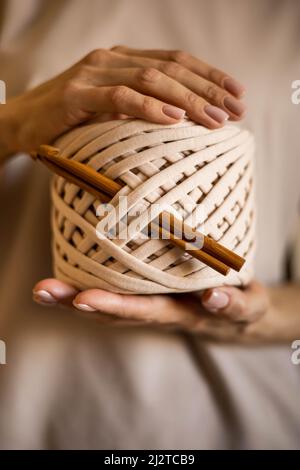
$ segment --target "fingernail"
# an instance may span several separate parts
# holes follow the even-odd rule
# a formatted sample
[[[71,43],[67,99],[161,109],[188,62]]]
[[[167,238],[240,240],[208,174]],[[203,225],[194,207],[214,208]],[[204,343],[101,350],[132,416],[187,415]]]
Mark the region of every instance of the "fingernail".
[[[182,109],[171,105],[164,105],[162,109],[163,113],[169,117],[173,118],[174,119],[181,119],[183,118],[185,114],[185,110]]]
[[[38,291],[33,291],[33,298],[37,303],[44,304],[53,304],[57,303],[57,301],[48,291],[44,290],[36,290]]]
[[[210,105],[206,105],[208,106],[205,106],[204,110],[208,116],[219,123],[223,123],[225,121],[229,118],[229,116],[226,112],[219,108],[215,106]]]
[[[79,302],[79,304],[75,302],[73,302],[73,305],[79,310],[89,312],[94,312],[98,310],[86,304],[80,304]]]
[[[245,104],[242,102],[230,96],[226,96],[224,100],[224,104],[227,109],[234,114],[239,116],[243,114],[245,112],[246,108]]]
[[[202,299],[202,303],[204,307],[208,310],[212,312],[216,312],[218,310],[226,307],[229,303],[229,297],[225,292],[218,290],[214,289],[214,290],[209,291],[203,295]]]
[[[245,92],[246,91],[244,86],[233,78],[226,78],[223,83],[224,88],[235,96],[240,97],[244,96]]]

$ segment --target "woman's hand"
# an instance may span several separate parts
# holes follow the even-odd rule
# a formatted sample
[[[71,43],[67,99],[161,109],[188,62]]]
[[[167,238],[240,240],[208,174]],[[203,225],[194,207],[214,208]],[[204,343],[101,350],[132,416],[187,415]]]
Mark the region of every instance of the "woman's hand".
[[[223,287],[206,290],[201,296],[196,294],[158,295],[147,295],[141,296],[117,294],[98,289],[94,289],[78,292],[72,287],[60,281],[53,279],[45,279],[37,284],[33,290],[33,298],[38,303],[51,306],[58,304],[73,308],[87,317],[106,323],[129,325],[147,325],[163,327],[174,327],[215,339],[230,341],[250,341],[260,337],[257,333],[257,326],[251,328],[251,324],[262,324],[264,314],[270,314],[271,310],[269,296],[266,289],[257,282],[253,282],[244,290],[233,287]],[[266,336],[270,335],[270,330],[267,330]]]
[[[34,89],[8,101],[6,105],[1,107],[0,119],[1,127],[1,146],[8,155],[20,151],[30,151],[36,149],[41,143],[49,143],[64,132],[100,114],[116,117],[132,116],[163,124],[177,123],[186,113],[190,118],[209,128],[220,128],[227,119],[238,120],[244,116],[245,106],[240,100],[244,93],[244,87],[227,74],[182,51],[146,50],[131,49],[119,46],[108,50],[99,49],[92,52],[79,62],[58,76]]]

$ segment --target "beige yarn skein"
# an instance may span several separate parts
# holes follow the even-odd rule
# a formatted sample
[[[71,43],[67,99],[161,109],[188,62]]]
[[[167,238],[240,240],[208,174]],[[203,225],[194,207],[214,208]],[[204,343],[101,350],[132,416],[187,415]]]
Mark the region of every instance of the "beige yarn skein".
[[[54,176],[51,190],[54,270],[56,277],[71,284],[80,289],[99,288],[122,293],[146,294],[195,291],[225,284],[240,285],[248,283],[252,276],[252,264],[254,244],[253,159],[254,145],[251,133],[236,126],[228,125],[221,129],[209,130],[187,119],[175,125],[160,125],[134,119],[104,122],[95,122],[79,127],[60,137],[54,145],[61,149],[63,157],[85,163],[112,179],[117,179],[125,186],[110,202],[118,210],[121,218],[126,215],[120,207],[120,195],[127,195],[127,210],[139,209],[137,217],[128,217],[128,225],[136,223],[139,216],[139,230],[131,230],[128,238],[112,239],[104,234],[100,239],[95,231],[100,219],[96,213],[100,202],[76,186],[65,181],[62,177]],[[140,230],[148,225],[151,206],[155,204],[159,211],[167,210],[184,219],[186,223],[211,236],[247,260],[240,273],[232,271],[225,277],[173,246],[168,241],[142,237]],[[101,218],[109,224],[110,213]]]

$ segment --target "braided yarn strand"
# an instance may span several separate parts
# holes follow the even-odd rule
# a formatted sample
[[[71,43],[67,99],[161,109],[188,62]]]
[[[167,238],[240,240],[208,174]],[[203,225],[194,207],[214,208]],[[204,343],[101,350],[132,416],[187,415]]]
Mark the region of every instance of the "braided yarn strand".
[[[118,181],[124,186],[111,201],[120,219],[116,221],[109,212],[100,219],[123,236],[112,239],[103,232],[101,238],[95,229],[100,220],[96,213],[100,203],[92,195],[65,181],[62,177],[54,176],[51,188],[52,206],[53,253],[54,271],[57,278],[71,284],[79,289],[98,288],[116,292],[142,294],[188,292],[224,285],[243,285],[251,281],[254,243],[253,153],[254,145],[252,134],[236,126],[228,125],[222,129],[210,130],[187,119],[175,125],[159,125],[135,119],[93,123],[79,127],[62,136],[54,143],[64,157],[85,163],[110,178]],[[246,263],[239,273],[232,271],[225,277],[173,246],[169,241],[141,236],[144,227],[161,212],[166,210],[181,218],[189,225],[210,236],[246,259]],[[120,229],[118,223],[126,216],[129,230]],[[122,195],[127,197],[125,209],[120,202]]]

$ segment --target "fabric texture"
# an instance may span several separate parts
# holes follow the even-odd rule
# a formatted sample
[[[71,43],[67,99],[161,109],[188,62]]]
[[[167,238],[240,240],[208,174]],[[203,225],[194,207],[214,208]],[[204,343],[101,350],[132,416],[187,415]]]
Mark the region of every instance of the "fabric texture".
[[[56,277],[71,284],[80,289],[99,288],[117,292],[143,294],[194,291],[225,284],[242,285],[251,280],[254,239],[253,157],[254,143],[250,133],[233,126],[211,131],[188,120],[167,127],[135,119],[82,125],[59,139],[56,144],[64,158],[70,158],[88,165],[112,179],[120,181],[124,186],[111,201],[111,211],[99,218],[96,213],[100,203],[93,196],[60,177],[55,177],[52,192],[53,209],[52,213],[54,268]],[[171,212],[177,219],[183,219],[188,226],[195,227],[247,259],[240,273],[231,270],[226,277],[164,240],[142,236],[142,230],[163,211]]]

